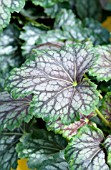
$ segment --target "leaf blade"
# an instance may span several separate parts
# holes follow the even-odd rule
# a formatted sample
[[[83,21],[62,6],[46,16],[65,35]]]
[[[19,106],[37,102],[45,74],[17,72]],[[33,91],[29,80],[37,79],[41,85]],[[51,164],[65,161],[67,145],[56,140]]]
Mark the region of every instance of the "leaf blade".
[[[13,130],[21,125],[23,121],[28,123],[32,117],[33,115],[29,113],[28,114],[28,110],[32,96],[29,96],[25,98],[17,100],[12,99],[10,95],[6,92],[2,92],[1,94],[0,92],[0,130],[1,132],[4,128],[8,128],[9,130]]]
[[[111,60],[110,58],[111,52],[110,48],[111,50],[111,45],[107,45],[105,46],[99,46],[95,49],[97,49],[100,56],[99,57],[94,66],[89,70],[89,74],[93,76],[97,76],[96,77],[98,81],[102,81],[105,80],[106,82],[111,79]]]
[[[100,148],[100,145],[104,137],[102,131],[96,128],[88,126],[85,126],[81,128],[79,132],[72,140],[69,144],[65,151],[66,156],[66,160],[69,162],[71,170],[76,169],[74,170],[81,169],[90,169],[94,170],[96,169],[100,170],[101,168],[105,170],[109,170],[109,168],[105,161],[105,155],[104,151]]]
[[[11,17],[11,13],[15,12],[14,11],[18,12],[23,8],[25,4],[25,0],[19,0],[19,2],[16,0],[8,0],[8,2],[4,0],[2,0],[0,4],[1,5],[0,10],[0,31],[5,27],[7,26],[9,22]]]

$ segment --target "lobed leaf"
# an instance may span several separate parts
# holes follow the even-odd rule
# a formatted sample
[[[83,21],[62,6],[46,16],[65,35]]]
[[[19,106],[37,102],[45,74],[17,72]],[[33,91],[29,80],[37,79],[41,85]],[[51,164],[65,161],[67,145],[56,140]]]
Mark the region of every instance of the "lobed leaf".
[[[101,144],[104,138],[102,131],[97,128],[95,128],[87,125],[83,127],[82,127],[78,133],[78,134],[73,137],[71,141],[66,148],[65,152],[66,160],[68,161],[70,168],[70,170],[81,170],[85,169],[90,170],[97,170],[95,169],[102,170],[109,170],[109,168],[106,162],[105,158],[105,154],[103,149],[101,146]]]
[[[60,48],[61,49],[43,50],[35,51],[32,57],[26,61],[20,69],[14,69],[11,73],[7,85],[7,90],[10,90],[14,98],[18,98],[23,97],[32,93],[36,94],[35,95],[31,104],[31,112],[33,112],[36,117],[41,117],[47,121],[56,121],[60,116],[64,123],[72,122],[76,119],[78,112],[82,113],[86,115],[90,114],[94,110],[95,106],[98,102],[98,93],[96,90],[96,85],[89,80],[85,79],[81,80],[84,74],[94,63],[97,57],[96,53],[90,45],[78,43],[72,46],[68,46]]]
[[[54,160],[58,158],[59,160],[59,157],[62,164],[64,158],[63,157],[62,151],[65,147],[66,146],[66,142],[61,136],[57,135],[56,135],[52,133],[46,132],[48,131],[37,129],[39,130],[34,131],[30,134],[24,134],[20,140],[20,142],[17,146],[16,149],[20,158],[28,158],[28,164],[29,168],[37,168],[39,170],[39,169],[43,164],[45,167],[44,162],[45,161]],[[51,163],[50,161],[50,165],[51,167]],[[62,153],[62,157],[61,156]],[[62,158],[62,160],[60,159]],[[65,160],[64,161],[65,163]]]
[[[100,46],[96,47],[97,50],[100,56],[99,56],[98,60],[97,60],[95,65],[91,68],[89,72],[91,74],[89,75],[96,76],[98,81],[103,81],[103,80],[107,81],[111,79],[111,45],[106,45],[108,46]]]
[[[1,159],[0,164],[0,169],[3,170],[10,170],[11,168],[15,169],[17,168],[17,164],[18,156],[15,149],[17,142],[18,144],[19,139],[21,136],[16,133],[18,131],[13,131],[15,132],[11,133],[8,131],[2,131],[4,132],[0,133],[0,161]]]
[[[66,38],[66,39],[70,40],[70,39],[74,41],[75,40],[81,40],[79,41],[90,39],[93,44],[104,44],[109,43],[110,35],[108,30],[102,27],[100,23],[96,20],[89,18],[85,18],[82,23],[81,20],[76,18],[74,14],[71,10],[61,9],[59,13],[56,17],[55,19],[54,26],[57,30],[57,28],[61,28],[61,29],[64,34]]]
[[[59,119],[54,122],[48,122],[47,124],[47,128],[50,132],[50,130],[56,132],[54,133],[62,134],[62,136],[68,140],[69,140],[75,135],[78,133],[78,129],[79,129],[86,124],[90,124],[89,119],[94,115],[92,114],[91,114],[88,116],[81,115],[81,117],[79,121],[75,121],[75,122],[68,125],[64,125],[61,121],[60,119]]]
[[[25,0],[18,0],[20,1],[16,0],[2,0],[0,3],[0,31],[9,24],[11,16],[11,13],[15,12],[14,11],[18,12],[23,8],[25,4]]]
[[[33,115],[30,113],[28,113],[28,109],[31,101],[32,96],[31,95],[27,97],[20,99],[16,100],[12,99],[10,95],[6,92],[1,92],[0,95],[0,131],[6,128],[9,128],[7,129],[12,130],[16,128],[21,125],[23,121],[25,122],[29,122]]]

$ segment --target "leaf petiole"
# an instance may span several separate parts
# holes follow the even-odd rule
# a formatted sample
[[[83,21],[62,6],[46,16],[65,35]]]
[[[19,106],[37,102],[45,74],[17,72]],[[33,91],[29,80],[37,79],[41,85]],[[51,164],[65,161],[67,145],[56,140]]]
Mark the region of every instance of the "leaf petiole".
[[[96,108],[95,111],[97,114],[107,126],[111,128],[111,126],[110,122],[106,119],[105,118],[100,111]]]

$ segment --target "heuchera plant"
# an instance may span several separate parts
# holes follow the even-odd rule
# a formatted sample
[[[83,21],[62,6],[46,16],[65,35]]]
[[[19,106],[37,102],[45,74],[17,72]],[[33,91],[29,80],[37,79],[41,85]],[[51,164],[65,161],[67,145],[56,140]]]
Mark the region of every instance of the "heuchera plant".
[[[79,0],[72,1],[64,0],[31,0],[27,1],[23,0],[2,0],[0,3],[0,28],[1,32],[0,37],[0,122],[0,170],[4,170],[17,169],[17,159],[27,158],[28,167],[32,170],[111,170],[111,54],[110,33],[100,25],[100,14],[103,14],[102,8],[111,10],[109,6],[103,5],[104,1],[94,0],[80,2]],[[46,25],[47,16],[49,22],[55,22],[52,24]],[[42,24],[38,22],[44,18],[46,19]],[[11,15],[15,11],[20,13],[18,14],[15,13]],[[35,11],[39,9],[38,13]],[[95,17],[95,11],[97,14]]]

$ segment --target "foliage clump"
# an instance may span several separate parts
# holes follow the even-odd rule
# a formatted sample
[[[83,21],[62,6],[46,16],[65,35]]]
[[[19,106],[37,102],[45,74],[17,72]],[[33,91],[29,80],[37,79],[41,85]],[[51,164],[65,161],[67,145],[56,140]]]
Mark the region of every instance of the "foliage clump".
[[[27,158],[28,167],[33,170],[85,170],[83,169],[92,170],[111,170],[111,79],[111,56],[110,31],[103,27],[102,23],[108,15],[108,10],[111,10],[109,1],[89,0],[82,1],[78,0],[73,1],[63,0],[12,0],[6,1],[2,0],[0,11],[0,161],[0,169],[4,170],[17,169],[17,159]]]

